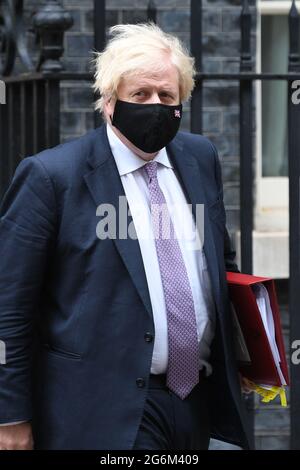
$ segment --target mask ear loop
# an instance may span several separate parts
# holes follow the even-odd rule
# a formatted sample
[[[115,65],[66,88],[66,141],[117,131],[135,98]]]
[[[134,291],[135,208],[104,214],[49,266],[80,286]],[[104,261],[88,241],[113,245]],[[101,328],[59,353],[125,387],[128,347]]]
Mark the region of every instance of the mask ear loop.
[[[111,125],[114,125],[112,123],[113,119],[113,115],[109,114],[110,122]],[[112,97],[111,96],[108,100],[108,103],[111,101]]]

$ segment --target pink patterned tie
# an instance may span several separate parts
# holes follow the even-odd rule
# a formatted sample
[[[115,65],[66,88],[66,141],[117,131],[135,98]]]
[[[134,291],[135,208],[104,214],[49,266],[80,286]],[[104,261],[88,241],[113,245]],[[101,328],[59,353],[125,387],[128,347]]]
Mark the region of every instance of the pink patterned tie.
[[[148,176],[148,185],[150,194],[152,221],[155,237],[156,248],[164,292],[167,313],[168,331],[168,346],[169,350],[167,376],[167,387],[182,399],[188,395],[199,381],[200,358],[199,354],[195,311],[192,293],[186,269],[181,251],[167,207],[166,200],[157,180],[157,161],[152,161],[143,166]],[[164,230],[167,226],[171,235],[166,238]],[[166,215],[168,219],[166,224]]]

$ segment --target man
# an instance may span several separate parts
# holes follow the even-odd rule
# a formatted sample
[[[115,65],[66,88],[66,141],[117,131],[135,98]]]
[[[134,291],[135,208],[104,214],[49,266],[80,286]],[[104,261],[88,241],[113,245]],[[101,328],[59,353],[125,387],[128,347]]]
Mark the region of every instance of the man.
[[[116,26],[104,52],[97,55],[95,88],[102,95],[96,106],[103,113],[106,124],[79,139],[24,159],[19,165],[1,206],[0,244],[1,256],[0,279],[0,338],[6,345],[6,363],[0,367],[0,443],[2,449],[207,449],[211,436],[248,448],[252,446],[241,398],[241,391],[233,348],[232,331],[225,270],[237,270],[226,230],[220,167],[215,147],[203,136],[178,132],[182,111],[182,102],[189,98],[194,85],[194,62],[176,38],[165,34],[155,24]],[[204,205],[204,220],[197,218],[197,208]],[[168,220],[168,236],[162,236],[163,223]],[[187,228],[187,235],[179,237],[181,225]],[[125,220],[121,197],[127,201]],[[183,210],[179,218],[175,208],[180,206]]]

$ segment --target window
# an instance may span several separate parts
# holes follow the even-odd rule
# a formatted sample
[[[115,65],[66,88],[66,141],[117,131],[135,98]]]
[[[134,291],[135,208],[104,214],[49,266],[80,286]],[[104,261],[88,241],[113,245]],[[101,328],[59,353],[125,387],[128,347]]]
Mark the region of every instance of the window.
[[[256,120],[257,124],[256,143],[257,166],[256,171],[257,178],[256,219],[256,228],[264,230],[288,230],[288,174],[287,95],[287,81],[268,80],[270,81],[256,81]],[[259,1],[257,5],[257,55],[256,60],[258,72],[286,73],[288,68],[289,33],[288,28],[288,15],[291,5],[291,0],[283,1]],[[298,10],[300,12],[300,2],[296,2]]]
[[[262,136],[261,148],[262,156],[262,177],[281,177],[288,176],[287,132],[287,82],[271,80],[273,81],[263,81],[261,85],[261,102]],[[261,72],[269,72],[286,73],[288,70],[288,19],[286,15],[263,15],[261,19]]]

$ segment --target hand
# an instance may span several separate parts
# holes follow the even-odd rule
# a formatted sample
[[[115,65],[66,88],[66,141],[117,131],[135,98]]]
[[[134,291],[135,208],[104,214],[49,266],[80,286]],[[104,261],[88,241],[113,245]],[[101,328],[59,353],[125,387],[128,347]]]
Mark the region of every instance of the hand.
[[[33,450],[33,440],[31,424],[29,423],[21,423],[21,424],[2,426],[0,428],[0,450]]]
[[[246,379],[239,373],[240,384],[241,386],[242,392],[246,394],[250,394],[253,390],[250,388],[249,387],[247,383],[247,379]]]

